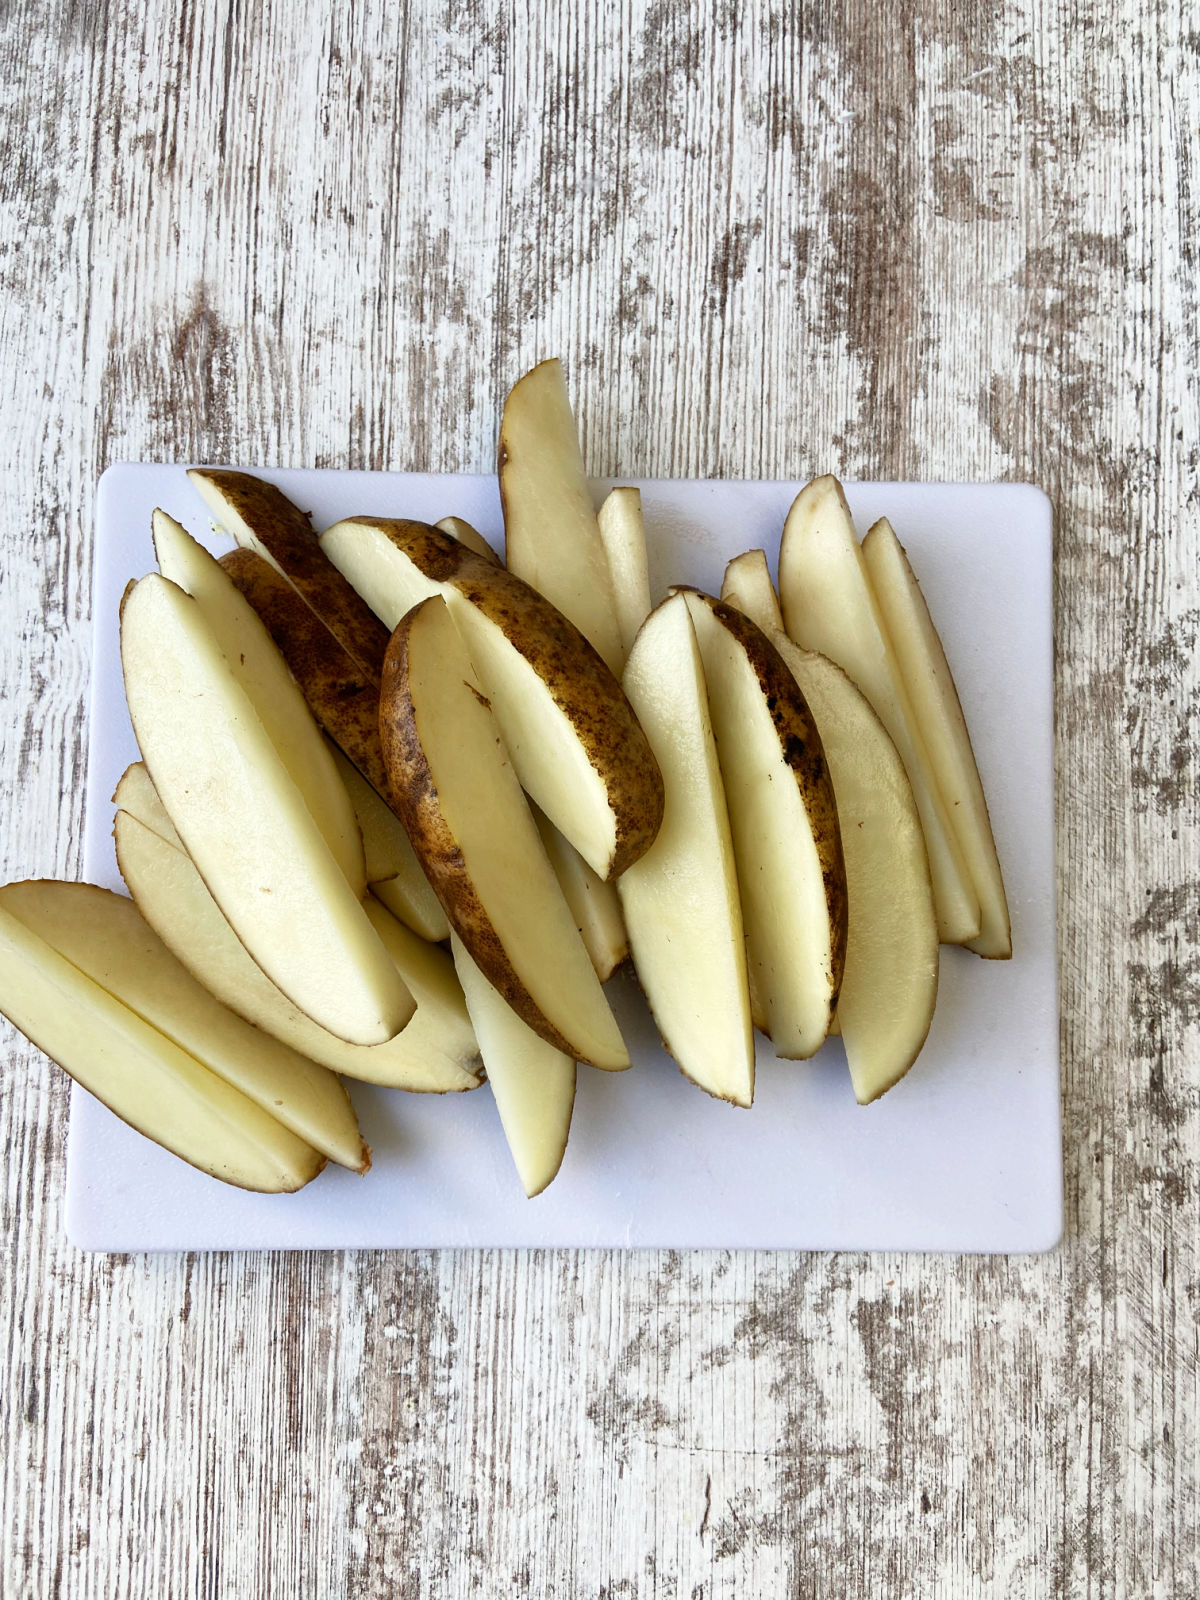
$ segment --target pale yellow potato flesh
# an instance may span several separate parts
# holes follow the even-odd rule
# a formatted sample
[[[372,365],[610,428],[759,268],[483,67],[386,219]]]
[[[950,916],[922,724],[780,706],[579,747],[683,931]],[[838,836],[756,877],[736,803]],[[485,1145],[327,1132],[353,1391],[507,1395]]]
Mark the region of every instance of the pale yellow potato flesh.
[[[370,1163],[352,1104],[337,1075],[252,1026],[218,1000],[188,972],[148,924],[131,900],[94,885],[43,880],[0,887],[0,905],[103,989],[322,1154],[353,1171],[365,1172]]]
[[[766,1031],[781,1059],[807,1059],[816,1053],[826,1037],[842,976],[846,934],[845,880],[837,818],[825,756],[806,705],[795,690],[794,679],[766,637],[740,613],[699,594],[684,591],[700,650],[730,823],[754,995],[766,1014]]]
[[[628,939],[616,885],[599,878],[543,813],[532,807],[543,844],[599,980],[606,983],[628,955]]]
[[[635,859],[654,833],[661,810],[661,786],[648,748],[616,680],[573,624],[515,576],[487,563],[425,525],[360,518],[340,522],[321,535],[322,548],[390,630],[420,601],[438,595],[449,605],[492,706],[521,785],[600,876],[606,879]]]
[[[409,612],[395,632],[385,663],[381,707],[381,735],[393,788],[407,831],[452,925],[480,969],[535,1032],[571,1057],[614,1071],[630,1066],[629,1055],[551,866],[492,713],[449,608],[435,596]]]
[[[127,1124],[206,1174],[244,1189],[272,1193],[296,1191],[318,1175],[326,1158],[92,980],[0,904],[0,1009],[23,1034]]]
[[[400,820],[393,810],[347,757],[335,745],[331,745],[337,765],[354,807],[363,838],[367,879],[374,894],[408,927],[423,939],[437,943],[449,937],[449,923],[428,882]]]
[[[526,1195],[531,1198],[542,1192],[557,1176],[566,1150],[576,1088],[576,1062],[538,1036],[521,1020],[480,971],[457,936],[451,938],[452,951],[508,1146]]]
[[[186,854],[166,842],[136,815],[122,811],[117,814],[114,832],[118,864],[136,905],[162,940],[200,983],[240,1017],[304,1056],[344,1076],[412,1092],[455,1092],[478,1087],[478,1050],[452,964],[445,952],[417,938],[368,894],[363,909],[416,1000],[416,1011],[407,1026],[393,1039],[375,1046],[354,1046],[324,1030],[295,1007],[256,966],[221,913]]]
[[[601,536],[561,362],[555,358],[539,364],[517,382],[507,398],[502,415],[497,458],[500,495],[504,513],[507,568],[543,595],[577,626],[617,676],[622,670],[624,655],[612,575]]]
[[[903,683],[840,484],[830,476],[815,479],[798,495],[785,524],[779,563],[780,596],[788,635],[802,648],[825,655],[846,671],[876,711],[904,761],[925,832],[941,942],[964,944],[980,935],[981,907],[937,783],[929,753]]]
[[[143,763],[139,761],[130,764],[119,781],[112,799],[117,808],[130,814],[164,841],[185,854],[183,845],[166,812]]]
[[[121,650],[129,715],[151,780],[189,856],[240,939],[272,981],[317,1022],[351,1043],[376,1044],[394,1036],[412,1015],[414,1004],[242,687],[236,681],[197,603],[164,577],[152,574],[129,588],[122,605]]]
[[[784,623],[778,597],[771,577],[765,552],[760,548],[741,553],[727,564],[721,588],[721,599],[733,604],[769,636],[774,631],[783,631]]]
[[[499,564],[499,558],[485,538],[468,522],[456,516],[448,516],[439,520],[435,526],[453,537],[467,548],[492,563]]]
[[[632,487],[615,487],[607,495],[597,513],[597,522],[612,578],[617,615],[623,651],[627,656],[642,625],[652,608],[649,582],[647,548],[640,491]]]
[[[837,801],[846,874],[848,913],[846,958],[836,1015],[857,1100],[864,1105],[876,1099],[905,1075],[923,1046],[934,1013],[938,979],[938,934],[924,834],[911,786],[901,759],[881,720],[848,676],[825,657],[802,650],[778,632],[772,640],[793,672],[820,731]]]
[[[883,518],[869,530],[862,544],[863,556],[910,701],[928,749],[937,783],[981,905],[980,935],[966,942],[969,949],[989,959],[1009,959],[1012,953],[1010,915],[984,790],[958,692],[939,636],[907,555],[889,522]]]
[[[665,600],[646,621],[627,662],[624,685],[662,770],[666,800],[663,822],[653,846],[617,880],[635,969],[665,1046],[686,1076],[715,1097],[746,1107],[753,1102],[754,1054],[744,932],[729,819],[708,706],[701,657],[686,599],[680,593]]]
[[[353,808],[324,739],[301,690],[262,621],[217,560],[177,522],[161,510],[155,510],[152,523],[155,552],[162,575],[194,597],[235,679],[246,693],[282,761],[356,895],[361,896],[366,887],[362,840]]]

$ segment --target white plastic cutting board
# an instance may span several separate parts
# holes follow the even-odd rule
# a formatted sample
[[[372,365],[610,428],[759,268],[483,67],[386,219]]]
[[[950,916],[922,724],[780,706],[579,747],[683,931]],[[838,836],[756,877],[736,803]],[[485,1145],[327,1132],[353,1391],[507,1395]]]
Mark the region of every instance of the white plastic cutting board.
[[[571,1140],[560,1176],[542,1197],[523,1198],[487,1091],[428,1098],[350,1085],[375,1162],[366,1179],[332,1167],[299,1195],[262,1198],[210,1180],[133,1133],[82,1090],[73,1091],[65,1227],[72,1242],[91,1250],[479,1246],[733,1247],[1021,1252],[1053,1247],[1062,1229],[1053,831],[1051,512],[1045,496],[1029,486],[855,485],[846,490],[861,530],[886,513],[909,551],[947,645],[987,788],[1013,914],[1015,959],[1005,964],[943,949],[940,999],[928,1044],[907,1078],[873,1107],[855,1105],[839,1043],[831,1040],[811,1064],[782,1064],[761,1044],[755,1107],[748,1112],[715,1102],[685,1082],[662,1050],[633,980],[620,977],[610,988],[636,1064],[622,1075],[581,1067]],[[120,889],[111,842],[112,792],[126,764],[138,757],[121,694],[117,610],[126,581],[153,569],[150,514],[160,504],[216,550],[224,550],[181,466],[115,465],[101,479],[97,508],[93,669],[84,876]],[[744,549],[763,545],[773,563],[796,483],[643,481],[654,597],[673,581],[718,588],[726,560]],[[306,471],[264,471],[323,526],[351,513],[466,518],[499,546],[501,523],[495,479]]]

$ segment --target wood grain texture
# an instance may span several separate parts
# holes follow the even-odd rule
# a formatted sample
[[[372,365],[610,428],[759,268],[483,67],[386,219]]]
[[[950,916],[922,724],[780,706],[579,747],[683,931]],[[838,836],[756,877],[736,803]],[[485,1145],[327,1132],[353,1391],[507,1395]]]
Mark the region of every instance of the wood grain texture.
[[[35,1053],[5,1030],[0,1539],[0,1591],[8,1598],[511,1595],[714,1600],[721,1596],[1170,1597],[1193,1594],[1198,1563],[1200,971],[1198,381],[1199,94],[1195,20],[1178,0],[985,0],[693,7],[677,0],[319,6],[52,1],[0,9],[0,355],[8,392],[0,441],[0,821],[4,877],[78,870],[94,480],[116,458],[489,471],[502,393],[537,358],[563,354],[594,473],[1032,479],[1056,502],[1060,902],[1068,1239],[1057,1254],[1032,1260],[580,1253],[114,1258],[77,1256],[59,1236],[67,1093]]]

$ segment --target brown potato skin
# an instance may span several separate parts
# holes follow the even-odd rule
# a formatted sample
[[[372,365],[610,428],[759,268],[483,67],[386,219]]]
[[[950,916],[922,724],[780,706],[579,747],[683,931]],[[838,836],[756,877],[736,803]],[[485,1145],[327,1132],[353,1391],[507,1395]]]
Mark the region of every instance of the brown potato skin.
[[[510,1006],[536,1034],[572,1057],[576,1049],[549,1023],[522,983],[477,893],[459,844],[447,823],[420,735],[419,715],[411,694],[410,648],[414,630],[420,629],[422,613],[445,602],[435,595],[417,605],[402,618],[393,635],[385,660],[380,705],[380,737],[397,809],[428,880],[453,927],[481,971]]]
[[[208,483],[249,527],[288,579],[377,687],[389,638],[388,630],[322,552],[308,516],[296,507],[277,487],[250,474],[224,469],[191,469],[188,477]]]
[[[833,995],[830,1008],[835,1010],[844,972],[848,919],[848,902],[840,830],[832,781],[817,726],[801,690],[785,661],[760,628],[736,607],[695,590],[743,649],[757,677],[789,766],[794,774],[811,821],[821,867],[832,932]]]
[[[220,563],[263,622],[297,682],[316,720],[393,810],[393,800],[379,737],[379,690],[299,593],[257,552],[240,547],[220,558]]]
[[[503,632],[539,676],[576,731],[595,769],[603,774],[616,817],[616,848],[609,876],[617,876],[649,849],[661,824],[665,800],[662,777],[648,741],[616,677],[580,631],[536,590],[503,568],[480,557],[440,530],[419,522],[363,516],[350,520],[380,530],[431,581],[450,584]]]

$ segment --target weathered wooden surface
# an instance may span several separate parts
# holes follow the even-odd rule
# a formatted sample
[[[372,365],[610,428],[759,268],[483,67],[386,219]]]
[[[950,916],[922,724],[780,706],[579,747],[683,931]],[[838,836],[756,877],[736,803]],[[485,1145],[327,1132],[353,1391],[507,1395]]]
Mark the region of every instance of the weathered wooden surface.
[[[0,785],[4,877],[78,870],[93,483],[108,460],[193,458],[343,466],[487,470],[502,392],[524,366],[552,351],[566,356],[595,472],[793,476],[830,465],[851,477],[1032,478],[1057,504],[1060,889],[1068,1241],[1044,1260],[482,1254],[85,1259],[59,1238],[67,1092],[36,1054],[4,1031],[5,1280],[0,1299],[0,1594],[23,1596],[665,1596],[1191,1596],[1197,1578],[1200,890],[1197,868],[1198,558],[1197,34],[1184,4],[812,4],[798,9],[611,0],[339,6],[49,2],[0,14],[0,369],[5,374],[0,487]]]

